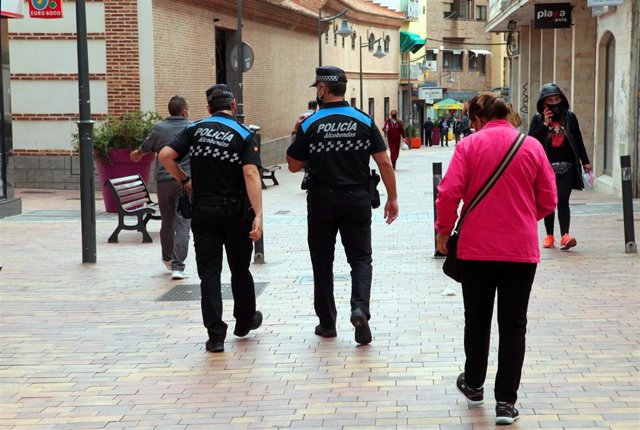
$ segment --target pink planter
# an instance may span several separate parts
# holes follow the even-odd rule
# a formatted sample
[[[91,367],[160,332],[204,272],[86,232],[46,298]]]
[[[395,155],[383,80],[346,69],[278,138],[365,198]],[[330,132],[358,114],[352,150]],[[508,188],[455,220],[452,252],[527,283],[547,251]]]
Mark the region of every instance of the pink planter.
[[[107,180],[122,177],[140,174],[145,184],[148,184],[151,164],[154,160],[154,153],[145,154],[138,163],[131,161],[130,156],[131,151],[122,149],[114,149],[110,151],[112,164],[99,158],[96,158],[96,169],[97,169],[106,212],[117,213],[117,204],[112,192],[109,188],[104,185]]]

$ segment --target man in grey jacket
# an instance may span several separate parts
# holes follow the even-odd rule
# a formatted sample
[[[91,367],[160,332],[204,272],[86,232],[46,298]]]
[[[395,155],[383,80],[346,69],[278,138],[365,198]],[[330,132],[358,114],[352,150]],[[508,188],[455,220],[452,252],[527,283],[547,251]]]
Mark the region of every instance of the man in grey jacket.
[[[182,187],[180,183],[172,177],[156,158],[155,169],[155,176],[157,183],[157,197],[162,219],[160,234],[163,262],[168,270],[172,271],[172,279],[184,279],[189,276],[184,272],[185,267],[184,260],[187,258],[190,226],[190,220],[182,217],[177,211],[177,202]],[[170,116],[164,120],[154,125],[149,135],[136,151],[131,152],[131,159],[137,163],[146,153],[153,152],[157,153],[170,142],[172,138],[190,124],[187,118],[189,109],[187,100],[181,96],[175,96],[170,99],[168,106]],[[189,157],[187,156],[179,163],[185,172],[190,173],[190,166]]]

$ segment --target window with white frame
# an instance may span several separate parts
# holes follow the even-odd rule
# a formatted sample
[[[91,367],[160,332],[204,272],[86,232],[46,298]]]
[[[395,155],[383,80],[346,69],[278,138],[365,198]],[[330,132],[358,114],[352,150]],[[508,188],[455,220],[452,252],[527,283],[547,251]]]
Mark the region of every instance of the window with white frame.
[[[369,36],[368,43],[368,47],[369,51],[373,52],[374,50],[374,43],[376,39],[374,34],[372,32]]]

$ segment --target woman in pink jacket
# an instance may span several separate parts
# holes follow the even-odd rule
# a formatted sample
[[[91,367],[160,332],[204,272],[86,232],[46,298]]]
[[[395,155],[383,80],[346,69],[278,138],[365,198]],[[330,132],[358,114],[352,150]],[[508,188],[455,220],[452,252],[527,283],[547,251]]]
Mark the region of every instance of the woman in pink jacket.
[[[520,417],[515,405],[524,360],[528,302],[539,257],[537,221],[554,210],[557,202],[555,177],[542,147],[534,138],[527,137],[509,165],[488,193],[465,219],[458,243],[458,256],[462,273],[462,288],[465,313],[464,345],[466,358],[464,372],[459,375],[456,383],[458,390],[464,394],[470,406],[483,404],[483,385],[486,377],[492,315],[496,290],[498,297],[499,351],[494,393],[496,401],[496,424],[510,424]],[[477,132],[465,138],[457,145],[445,176],[438,188],[436,229],[438,250],[447,255],[447,243],[455,224],[460,201],[464,202],[462,212],[491,175],[505,155],[519,133],[508,121],[509,109],[503,100],[489,93],[474,96],[469,105],[470,124]]]

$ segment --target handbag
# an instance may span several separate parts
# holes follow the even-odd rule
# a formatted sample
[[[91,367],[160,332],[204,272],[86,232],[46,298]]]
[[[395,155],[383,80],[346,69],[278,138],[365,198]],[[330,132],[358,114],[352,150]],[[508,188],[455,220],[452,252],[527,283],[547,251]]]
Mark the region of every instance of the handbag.
[[[191,200],[187,192],[183,190],[179,194],[177,211],[183,218],[187,219],[191,219],[193,215]]]
[[[526,136],[520,132],[505,156],[490,177],[481,188],[471,201],[464,213],[459,218],[455,228],[447,243],[448,253],[445,258],[443,265],[443,272],[448,276],[458,282],[461,282],[461,271],[457,254],[457,248],[461,227],[464,220],[468,213],[475,208],[482,199],[483,199],[506,169],[521,146]]]
[[[372,169],[370,178],[369,183],[369,192],[371,200],[371,205],[374,209],[379,207],[381,203],[380,196],[377,186],[380,181],[380,177],[377,173],[375,169]]]

